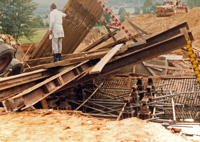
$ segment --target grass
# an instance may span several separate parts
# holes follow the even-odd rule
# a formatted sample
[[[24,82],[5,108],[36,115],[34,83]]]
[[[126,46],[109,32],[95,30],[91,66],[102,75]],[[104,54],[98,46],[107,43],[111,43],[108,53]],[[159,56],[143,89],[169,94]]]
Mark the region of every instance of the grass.
[[[32,42],[38,44],[39,44],[39,43],[42,39],[48,30],[48,28],[40,28],[42,29],[38,29],[37,28],[36,33],[31,39],[32,40],[29,40],[25,37],[23,37],[19,38],[19,42],[22,44],[23,43],[28,43]],[[103,26],[97,26],[93,28],[97,28],[100,29],[101,32],[106,33],[107,32]]]
[[[32,40],[29,40],[25,37],[23,37],[19,38],[19,42],[22,43],[27,43],[32,42],[38,44],[42,39],[46,33],[48,29],[49,28],[41,28],[43,29],[38,29],[36,30],[36,34],[30,39]]]

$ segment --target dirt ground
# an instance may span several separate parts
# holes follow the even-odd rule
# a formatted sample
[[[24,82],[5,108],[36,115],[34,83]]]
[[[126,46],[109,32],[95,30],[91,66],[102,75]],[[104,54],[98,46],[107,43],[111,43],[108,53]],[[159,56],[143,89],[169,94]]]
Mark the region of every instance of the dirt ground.
[[[7,113],[3,112],[3,109],[0,109],[0,142],[47,142],[57,142],[61,141],[70,142],[186,142],[182,137],[173,134],[160,125],[137,119],[137,118],[126,119],[121,121],[99,120],[95,118],[85,115],[80,112],[75,113],[64,111],[41,110],[27,111],[22,112],[18,113]]]

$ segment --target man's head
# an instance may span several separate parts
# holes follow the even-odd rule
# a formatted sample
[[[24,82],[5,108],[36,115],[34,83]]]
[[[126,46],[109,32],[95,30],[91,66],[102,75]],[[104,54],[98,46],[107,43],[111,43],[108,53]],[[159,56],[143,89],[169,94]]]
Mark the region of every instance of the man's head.
[[[50,10],[53,11],[55,9],[57,9],[57,7],[55,3],[53,3],[52,5],[51,3]]]

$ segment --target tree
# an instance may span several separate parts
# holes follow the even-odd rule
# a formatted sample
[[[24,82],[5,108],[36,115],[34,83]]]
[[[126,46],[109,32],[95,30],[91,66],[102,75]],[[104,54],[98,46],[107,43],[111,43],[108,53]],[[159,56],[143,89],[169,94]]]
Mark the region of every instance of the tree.
[[[200,5],[200,1],[198,0],[187,0],[187,3],[190,8],[197,7],[199,7]]]
[[[143,12],[144,14],[148,13],[152,14],[156,14],[157,6],[160,6],[162,4],[160,3],[153,3],[153,1],[151,0],[145,0],[144,4],[143,5]]]
[[[5,34],[9,34],[18,39],[19,37],[24,36],[30,39],[30,37],[34,35],[35,31],[33,29],[35,26],[36,28],[38,24],[36,19],[37,19],[33,12],[37,7],[37,3],[33,2],[33,0],[1,0],[0,3],[0,33]]]
[[[109,23],[111,22],[110,18],[111,18],[109,14],[106,12],[104,12],[103,16],[108,24]]]
[[[144,4],[143,5],[143,12],[144,14],[148,13],[152,14],[152,10],[153,2],[152,0],[145,0]]]
[[[125,11],[123,11],[120,16],[119,20],[121,21],[119,22],[124,22],[127,16],[128,17],[129,17],[129,13]]]
[[[140,8],[138,7],[136,7],[134,11],[135,16],[136,15],[139,15],[140,13]]]
[[[45,26],[45,25],[42,18],[39,16],[37,16],[36,21],[37,19],[38,27],[36,28],[40,28]]]
[[[125,10],[125,8],[120,8],[118,14],[119,15],[121,15]]]

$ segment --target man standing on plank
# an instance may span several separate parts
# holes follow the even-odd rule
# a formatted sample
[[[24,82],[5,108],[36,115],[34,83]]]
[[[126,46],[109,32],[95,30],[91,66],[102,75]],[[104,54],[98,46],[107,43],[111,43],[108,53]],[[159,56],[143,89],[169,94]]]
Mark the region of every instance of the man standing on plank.
[[[57,10],[57,7],[55,3],[53,3],[52,5],[51,3],[50,10],[51,10],[50,15],[50,22],[49,31],[50,39],[52,39],[52,51],[54,56],[54,60],[51,62],[56,62],[61,60],[62,46],[62,39],[64,36],[64,32],[62,23],[63,23],[62,17],[66,17],[66,14],[61,12]]]

